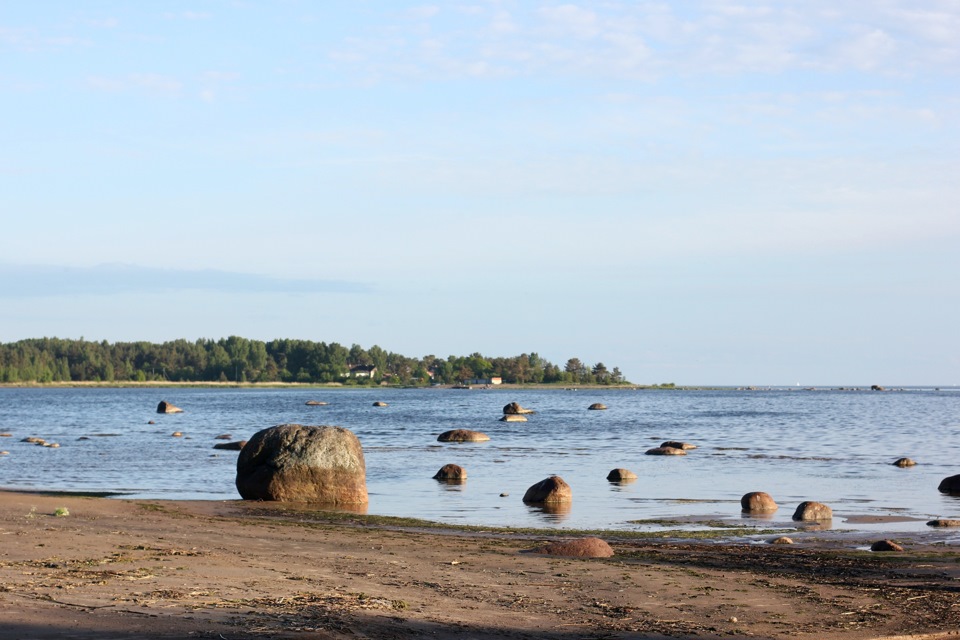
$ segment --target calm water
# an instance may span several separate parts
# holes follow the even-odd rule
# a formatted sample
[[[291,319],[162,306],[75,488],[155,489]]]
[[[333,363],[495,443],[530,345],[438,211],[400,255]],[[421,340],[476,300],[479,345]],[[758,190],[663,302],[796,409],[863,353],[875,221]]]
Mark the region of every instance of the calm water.
[[[782,507],[770,522],[746,519],[743,524],[789,527],[793,509],[803,500],[818,500],[834,507],[834,528],[922,531],[931,517],[960,517],[960,498],[943,496],[936,490],[941,479],[960,472],[960,391],[923,389],[889,392],[804,391],[448,390],[169,389],[0,389],[0,431],[13,434],[0,440],[0,485],[5,488],[117,492],[136,498],[239,499],[234,484],[236,452],[212,450],[219,433],[246,440],[259,429],[284,423],[341,425],[354,431],[365,448],[370,514],[412,516],[453,523],[508,526],[633,529],[650,528],[630,521],[707,515],[740,520],[739,497],[750,490],[770,492]],[[527,487],[555,473],[572,485],[574,500],[568,513],[554,514],[521,503]],[[484,444],[441,444],[435,436],[454,427],[481,430],[492,438]],[[643,452],[665,440],[683,440],[700,446],[685,457],[644,456]],[[469,471],[467,484],[451,486],[430,479],[446,463],[457,463]],[[525,423],[499,423],[503,405],[513,400],[538,412]],[[920,518],[914,522],[874,525],[845,523],[852,516],[893,516]],[[623,486],[607,483],[605,475],[615,467],[629,468],[641,478]],[[185,409],[183,414],[157,415],[154,408],[163,399]],[[61,448],[46,448],[20,442],[29,435],[59,443]],[[921,464],[907,470],[889,463],[905,455]],[[607,411],[586,411],[594,401],[608,405]],[[329,402],[328,406],[305,406],[312,399]],[[389,403],[385,409],[371,406],[375,399]]]

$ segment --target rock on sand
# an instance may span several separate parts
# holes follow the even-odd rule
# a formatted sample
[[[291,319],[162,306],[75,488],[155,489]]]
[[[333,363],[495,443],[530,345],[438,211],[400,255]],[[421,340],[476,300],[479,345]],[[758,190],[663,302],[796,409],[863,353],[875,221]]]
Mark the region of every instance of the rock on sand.
[[[529,551],[528,553],[568,557],[603,558],[612,557],[614,552],[610,545],[601,539],[593,537],[565,541],[557,541]]]

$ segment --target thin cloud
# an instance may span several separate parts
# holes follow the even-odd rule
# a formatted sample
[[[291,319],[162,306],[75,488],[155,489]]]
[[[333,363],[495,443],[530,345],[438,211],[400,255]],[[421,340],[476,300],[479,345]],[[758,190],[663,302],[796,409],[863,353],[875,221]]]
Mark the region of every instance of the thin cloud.
[[[945,2],[922,12],[905,0],[893,0],[873,5],[856,2],[811,0],[800,11],[790,4],[772,5],[730,0],[713,0],[691,9],[662,3],[619,3],[597,2],[559,3],[525,10],[514,5],[508,14],[499,3],[461,7],[458,19],[451,14],[409,11],[402,26],[391,13],[362,30],[349,33],[330,55],[339,62],[354,65],[355,78],[370,79],[491,76],[579,75],[650,80],[671,75],[736,74],[824,71],[850,71],[892,75],[949,71],[960,54],[960,12]],[[437,55],[437,47],[422,47],[416,38],[396,36],[416,32],[421,31],[443,39],[443,56]]]
[[[10,264],[0,264],[0,298],[31,298],[70,295],[100,295],[104,296],[133,293],[164,293],[193,290],[227,293],[362,293],[371,291],[371,287],[364,283],[335,280],[282,278],[270,276],[207,269],[201,270],[168,269],[117,264],[80,267]]]

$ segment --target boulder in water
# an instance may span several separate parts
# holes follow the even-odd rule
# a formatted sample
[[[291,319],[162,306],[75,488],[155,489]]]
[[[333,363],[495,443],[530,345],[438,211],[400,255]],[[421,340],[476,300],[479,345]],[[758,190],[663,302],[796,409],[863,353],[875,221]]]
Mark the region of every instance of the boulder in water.
[[[512,402],[504,406],[503,411],[504,415],[516,415],[531,414],[536,413],[532,410],[521,407],[517,402]]]
[[[799,504],[792,518],[795,521],[814,521],[831,520],[833,516],[831,508],[823,503],[812,501],[806,501]]]
[[[750,492],[741,497],[741,503],[742,511],[746,513],[767,513],[778,510],[778,506],[770,494],[763,492]]]
[[[161,401],[158,405],[157,409],[157,413],[163,414],[178,413],[184,412],[181,408],[177,407],[172,404],[165,401]]]
[[[938,490],[942,493],[946,493],[952,495],[960,495],[960,475],[955,475],[943,479],[939,485]]]
[[[523,498],[523,502],[528,503],[540,504],[547,503],[563,503],[572,501],[572,491],[569,485],[559,476],[551,476],[531,486],[526,492]]]
[[[285,424],[258,431],[241,450],[237,463],[236,486],[242,498],[249,500],[294,501],[342,505],[366,504],[368,500],[365,478],[365,464],[361,443],[351,431],[337,426],[308,426],[297,424]]]
[[[682,449],[673,447],[656,447],[646,451],[645,455],[675,456],[681,456],[686,455],[686,451]]]
[[[450,482],[461,482],[467,480],[467,471],[462,467],[455,464],[446,464],[433,477],[433,479]]]
[[[686,451],[692,450],[697,448],[697,446],[693,444],[679,441],[665,441],[659,446],[665,448],[671,448],[680,449]]]
[[[628,482],[636,480],[639,477],[634,473],[624,468],[617,468],[610,471],[606,479],[611,482]]]
[[[438,442],[481,442],[490,440],[489,436],[481,432],[464,429],[457,429],[444,432],[437,437]]]

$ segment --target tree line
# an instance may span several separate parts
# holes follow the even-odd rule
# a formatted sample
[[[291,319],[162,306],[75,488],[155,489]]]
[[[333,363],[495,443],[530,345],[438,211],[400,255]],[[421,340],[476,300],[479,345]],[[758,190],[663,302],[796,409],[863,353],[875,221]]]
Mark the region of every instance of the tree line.
[[[413,385],[478,383],[498,377],[505,383],[628,384],[618,367],[608,369],[601,361],[590,367],[578,358],[570,358],[562,368],[534,353],[508,357],[486,357],[479,353],[463,356],[413,358],[387,351],[376,345],[366,349],[356,344],[348,348],[340,344],[281,338],[267,342],[231,336],[222,339],[177,340],[160,343],[94,341],[52,338],[32,339],[0,344],[0,383],[15,383],[160,381],[183,382],[287,382],[320,383],[339,382],[352,385],[386,384]]]

